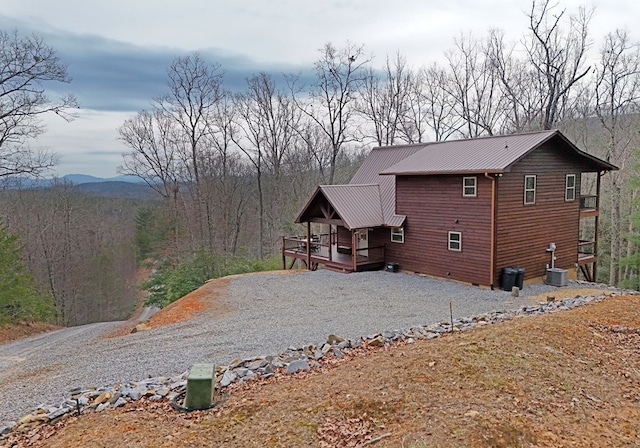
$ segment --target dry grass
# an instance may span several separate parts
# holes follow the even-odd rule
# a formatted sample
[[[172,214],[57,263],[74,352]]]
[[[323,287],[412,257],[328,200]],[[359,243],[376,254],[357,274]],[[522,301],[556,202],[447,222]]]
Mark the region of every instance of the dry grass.
[[[280,376],[233,389],[227,401],[214,410],[182,414],[174,412],[166,403],[137,403],[98,414],[88,414],[13,436],[19,446],[84,447],[227,447],[357,447],[570,447],[639,446],[640,436],[640,297],[612,297],[601,303],[549,315],[522,318],[432,340],[377,349],[364,349],[343,358],[327,360],[322,369],[291,376]]]

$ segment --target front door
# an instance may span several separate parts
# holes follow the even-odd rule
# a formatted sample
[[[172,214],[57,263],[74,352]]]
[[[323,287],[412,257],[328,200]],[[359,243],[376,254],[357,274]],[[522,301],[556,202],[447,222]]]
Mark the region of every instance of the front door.
[[[368,257],[368,229],[360,229],[357,233],[357,255],[361,256]]]

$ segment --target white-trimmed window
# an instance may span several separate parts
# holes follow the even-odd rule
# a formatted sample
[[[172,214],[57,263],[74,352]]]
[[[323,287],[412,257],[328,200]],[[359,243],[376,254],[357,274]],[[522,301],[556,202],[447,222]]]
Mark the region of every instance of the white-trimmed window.
[[[536,175],[526,175],[524,178],[524,204],[535,204],[536,194]]]
[[[398,227],[394,228],[391,228],[391,241],[393,242],[400,243],[404,243],[404,228],[402,227]]]
[[[574,201],[576,196],[576,174],[566,174],[565,195],[565,201]]]
[[[448,231],[448,249],[452,251],[461,251],[462,249],[462,236],[461,232]]]
[[[477,193],[477,178],[474,176],[470,177],[463,177],[463,197],[476,197]]]

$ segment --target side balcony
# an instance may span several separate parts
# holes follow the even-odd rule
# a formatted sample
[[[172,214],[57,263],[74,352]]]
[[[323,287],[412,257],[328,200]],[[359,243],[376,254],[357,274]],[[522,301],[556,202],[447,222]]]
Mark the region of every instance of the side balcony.
[[[579,198],[580,218],[595,217],[599,216],[598,199],[598,195],[581,195]]]

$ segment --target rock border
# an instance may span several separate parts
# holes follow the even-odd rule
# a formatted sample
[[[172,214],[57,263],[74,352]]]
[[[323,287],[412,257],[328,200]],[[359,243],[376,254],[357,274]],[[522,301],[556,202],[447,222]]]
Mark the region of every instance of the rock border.
[[[322,368],[320,361],[328,357],[340,358],[351,350],[361,347],[385,347],[401,341],[412,343],[416,341],[433,339],[447,333],[466,331],[482,326],[508,321],[518,316],[540,315],[575,308],[590,303],[597,303],[615,295],[638,295],[637,291],[609,287],[601,295],[577,296],[556,301],[550,296],[548,301],[522,307],[518,309],[494,311],[467,318],[456,319],[452,322],[443,321],[435,324],[388,331],[363,337],[359,340],[345,339],[336,335],[329,335],[326,342],[320,346],[308,345],[301,348],[291,347],[277,356],[259,356],[241,360],[236,358],[227,366],[216,366],[216,389],[220,391],[235,383],[241,385],[249,381],[270,378],[278,372],[288,374]],[[42,404],[33,411],[0,428],[0,441],[14,431],[29,431],[32,427],[45,423],[53,424],[65,416],[87,412],[98,412],[111,408],[117,408],[144,398],[149,401],[172,400],[186,390],[188,370],[179,375],[167,377],[162,376],[97,388],[74,388],[69,391],[69,397],[58,405]],[[585,281],[584,285],[593,285]]]

